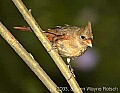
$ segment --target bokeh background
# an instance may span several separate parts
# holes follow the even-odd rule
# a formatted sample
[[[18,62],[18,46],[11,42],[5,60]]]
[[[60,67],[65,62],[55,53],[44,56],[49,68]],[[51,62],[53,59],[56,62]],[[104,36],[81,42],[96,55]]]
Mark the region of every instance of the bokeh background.
[[[76,75],[76,79],[82,88],[91,87],[95,87],[95,88],[99,87],[101,88],[106,87],[115,88],[119,89],[112,92],[110,90],[106,91],[102,91],[98,93],[119,93],[120,93],[120,0],[23,0],[24,4],[26,5],[28,9],[32,9],[32,13],[36,20],[39,24],[43,30],[54,27],[58,25],[62,25],[67,24],[73,25],[81,27],[86,25],[88,21],[92,21],[92,28],[94,36],[93,48],[89,48],[87,52],[82,56],[78,58],[71,62],[73,68]],[[0,93],[50,93],[47,89],[42,83],[23,61],[7,43],[0,35]],[[28,25],[23,18],[11,0],[0,0],[0,20],[10,31],[26,49],[29,52],[33,55],[35,59],[51,78],[59,87],[67,87],[69,90],[69,86],[68,84],[57,67],[44,48],[33,33],[29,32],[16,31],[12,28],[15,26],[28,26]],[[89,93],[91,91],[82,91],[85,93]],[[67,92],[63,91],[66,93],[70,93],[72,92]]]

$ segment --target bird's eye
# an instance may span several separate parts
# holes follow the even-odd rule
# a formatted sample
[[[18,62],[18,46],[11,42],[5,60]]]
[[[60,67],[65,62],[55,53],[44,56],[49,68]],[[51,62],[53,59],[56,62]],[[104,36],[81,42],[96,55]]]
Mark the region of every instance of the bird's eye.
[[[85,36],[81,35],[80,37],[83,39],[85,39]]]

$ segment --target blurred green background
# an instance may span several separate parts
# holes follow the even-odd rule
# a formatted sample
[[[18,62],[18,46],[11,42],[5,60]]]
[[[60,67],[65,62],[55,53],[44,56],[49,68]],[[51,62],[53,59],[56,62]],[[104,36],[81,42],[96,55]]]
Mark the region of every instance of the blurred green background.
[[[106,91],[102,91],[98,93],[120,93],[120,23],[120,0],[23,0],[24,4],[26,5],[28,9],[32,9],[32,13],[36,20],[39,24],[43,30],[54,27],[58,25],[62,25],[66,24],[75,25],[80,27],[86,25],[89,20],[92,22],[92,28],[94,36],[93,47],[91,50],[92,57],[94,62],[91,67],[85,68],[77,67],[78,62],[72,61],[72,66],[76,75],[76,79],[82,88],[91,87],[96,87],[94,88],[101,87],[99,88],[108,87],[113,88],[115,87],[119,89],[112,92],[110,90]],[[0,93],[50,93],[47,89],[42,83],[23,61],[7,43],[0,35],[0,89]],[[0,20],[10,31],[26,49],[29,52],[33,55],[35,59],[51,78],[59,87],[65,87],[69,88],[68,84],[57,67],[44,48],[33,33],[27,32],[17,31],[12,28],[15,26],[28,26],[27,24],[11,0],[0,0]],[[91,91],[84,91],[84,93],[88,93]],[[63,91],[66,93],[71,93],[67,92]]]

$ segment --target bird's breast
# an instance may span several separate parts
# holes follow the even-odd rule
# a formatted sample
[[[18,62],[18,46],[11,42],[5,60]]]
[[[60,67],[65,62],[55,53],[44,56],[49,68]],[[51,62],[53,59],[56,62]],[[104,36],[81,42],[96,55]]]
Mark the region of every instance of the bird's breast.
[[[87,47],[82,47],[80,43],[76,43],[72,41],[72,42],[69,40],[58,40],[56,43],[56,47],[59,53],[60,54],[64,57],[75,57],[79,56],[85,52],[86,48]]]

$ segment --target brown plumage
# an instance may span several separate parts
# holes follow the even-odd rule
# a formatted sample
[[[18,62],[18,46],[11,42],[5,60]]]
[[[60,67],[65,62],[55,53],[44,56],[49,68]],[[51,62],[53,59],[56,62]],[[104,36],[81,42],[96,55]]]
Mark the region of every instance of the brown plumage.
[[[89,21],[88,24],[86,27],[81,28],[74,26],[64,25],[66,26],[59,26],[55,28],[49,29],[47,30],[49,31],[44,32],[47,37],[48,37],[49,41],[51,41],[54,46],[55,46],[58,51],[58,53],[62,55],[63,57],[67,57],[71,58],[79,56],[84,53],[88,46],[92,47],[93,33],[92,35],[91,24]]]
[[[91,26],[91,22],[88,22],[88,25],[84,27],[81,28],[74,26],[67,25],[63,26],[58,26],[54,28],[50,29],[47,29],[49,30],[43,32],[55,48],[61,56],[69,58],[72,58],[77,57],[83,54],[87,48],[88,46],[92,47],[93,34],[92,33]],[[33,31],[28,27],[22,26],[24,27],[14,27],[15,29],[25,31]]]
[[[86,51],[88,46],[92,47],[92,43],[93,37],[91,26],[91,22],[88,22],[88,25],[84,27],[81,28],[79,27],[67,25],[63,26],[58,26],[54,28],[50,29],[47,29],[49,30],[43,32],[52,44],[53,48],[55,48],[61,56],[66,57],[67,57],[67,61],[69,69],[70,69],[72,74],[73,75],[70,75],[75,77],[73,70],[70,64],[70,59],[73,58],[77,57],[81,55]],[[15,29],[25,31],[33,31],[29,28],[31,27],[27,27],[23,26],[24,27],[14,27]]]

